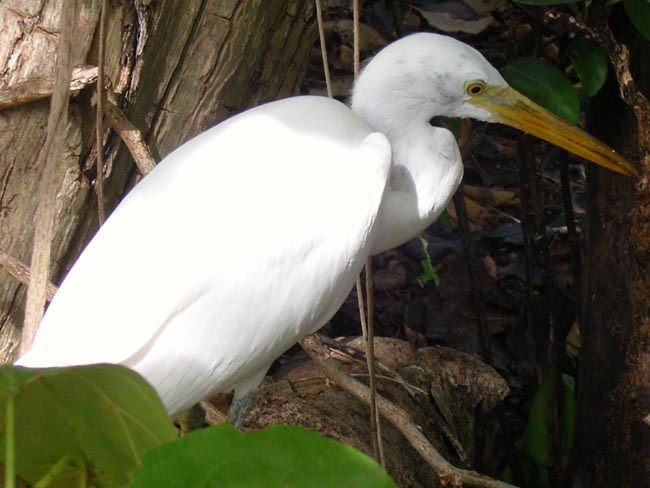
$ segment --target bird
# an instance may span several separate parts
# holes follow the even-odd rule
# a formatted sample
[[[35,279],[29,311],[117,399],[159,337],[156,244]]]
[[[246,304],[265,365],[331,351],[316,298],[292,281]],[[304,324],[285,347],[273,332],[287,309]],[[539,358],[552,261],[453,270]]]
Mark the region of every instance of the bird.
[[[254,394],[273,361],[305,335],[317,331],[335,314],[349,293],[367,258],[407,242],[437,220],[462,180],[463,166],[457,142],[450,130],[429,123],[436,115],[503,123],[537,136],[617,173],[638,176],[636,168],[611,148],[515,91],[479,51],[451,37],[430,33],[415,33],[388,44],[365,66],[352,90],[351,105],[321,96],[298,96],[272,102],[242,112],[186,142],[167,156],[126,195],[72,266],[43,317],[32,348],[14,364],[26,367],[46,367],[115,362],[132,368],[153,385],[172,418],[212,393],[234,391],[230,419],[239,426]]]

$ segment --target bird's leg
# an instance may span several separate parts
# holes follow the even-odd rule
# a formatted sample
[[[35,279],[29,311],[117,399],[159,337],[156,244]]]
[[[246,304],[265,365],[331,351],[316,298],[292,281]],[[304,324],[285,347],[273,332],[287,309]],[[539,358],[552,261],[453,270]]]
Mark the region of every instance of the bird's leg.
[[[246,415],[254,397],[255,391],[253,390],[241,396],[234,396],[228,412],[228,421],[235,429],[240,430],[246,417]]]
[[[228,413],[228,420],[231,425],[237,429],[240,430],[246,417],[248,410],[252,403],[255,392],[257,388],[264,378],[271,364],[269,364],[237,385],[234,390],[234,395]]]

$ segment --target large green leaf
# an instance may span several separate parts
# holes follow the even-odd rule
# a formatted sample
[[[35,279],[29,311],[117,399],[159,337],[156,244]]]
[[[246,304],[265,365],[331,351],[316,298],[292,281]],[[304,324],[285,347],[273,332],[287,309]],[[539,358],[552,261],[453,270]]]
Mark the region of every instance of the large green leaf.
[[[571,41],[569,48],[569,55],[571,58],[577,74],[581,81],[586,95],[591,98],[601,89],[605,82],[607,76],[608,64],[607,56],[602,48],[593,42],[581,37],[577,37]]]
[[[1,426],[2,440],[0,455],[6,470],[15,467],[16,474],[32,485],[42,478],[57,478],[56,473],[70,477],[70,470],[76,468],[84,477],[86,469],[96,485],[106,487],[128,486],[131,472],[140,465],[142,454],[153,447],[176,438],[176,432],[161,402],[152,387],[136,373],[122,366],[103,364],[65,368],[29,369],[7,365],[0,367],[0,419],[6,419]],[[64,486],[60,479],[51,486]]]
[[[650,40],[650,0],[624,0],[624,8],[631,22],[641,34]]]
[[[572,123],[576,124],[579,119],[579,99],[573,86],[560,70],[549,63],[533,57],[521,57],[513,60],[503,68],[502,73],[507,82],[514,88],[544,107]]]
[[[143,465],[135,474],[131,488],[165,488],[178,487],[211,488],[270,487],[369,488],[396,487],[389,476],[371,459],[357,450],[316,433],[292,426],[272,426],[258,433],[240,433],[228,425],[223,424],[190,433],[181,439],[154,449],[145,455]]]

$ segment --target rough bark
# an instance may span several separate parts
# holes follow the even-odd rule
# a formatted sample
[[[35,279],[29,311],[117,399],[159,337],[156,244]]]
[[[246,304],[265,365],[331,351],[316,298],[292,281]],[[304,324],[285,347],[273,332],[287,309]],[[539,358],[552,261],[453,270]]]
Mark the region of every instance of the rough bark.
[[[111,3],[107,32],[106,71],[129,119],[142,130],[156,157],[163,157],[184,141],[238,111],[265,101],[294,94],[299,88],[303,73],[303,66],[315,35],[313,4],[310,0],[267,2],[260,0],[136,0]],[[45,100],[0,112],[0,249],[29,264],[33,238],[33,218],[38,199],[35,163],[44,142],[49,103]],[[56,282],[97,228],[95,197],[92,188],[95,155],[92,93],[87,89],[71,102],[64,154],[58,165],[62,186],[57,198],[57,212],[50,274]],[[62,0],[6,0],[0,6],[0,89],[23,81],[52,76],[58,36],[56,27]],[[15,354],[23,318],[25,287],[2,270],[0,274],[0,361],[10,361]],[[136,178],[133,162],[128,152],[115,136],[110,135],[107,142],[106,197],[110,211]],[[96,64],[99,0],[85,0],[79,21],[77,49],[74,54],[75,64]]]
[[[596,100],[592,126],[595,134],[618,148],[631,160],[644,165],[645,175],[641,182],[619,177],[605,171],[591,169],[589,177],[587,235],[586,239],[584,313],[578,384],[578,418],[573,476],[573,487],[647,487],[650,479],[650,319],[648,315],[650,308],[650,191],[646,180],[650,153],[645,134],[650,128],[650,111],[628,108],[620,101],[617,83],[610,77],[609,89]],[[619,39],[630,49],[632,74],[637,86],[646,97],[650,94],[650,62],[647,56],[648,42],[631,29],[621,10],[615,13],[613,24],[620,24]]]

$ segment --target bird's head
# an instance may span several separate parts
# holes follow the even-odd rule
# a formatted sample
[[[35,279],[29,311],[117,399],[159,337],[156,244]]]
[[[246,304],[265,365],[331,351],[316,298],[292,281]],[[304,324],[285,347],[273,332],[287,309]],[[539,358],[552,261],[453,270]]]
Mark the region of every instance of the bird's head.
[[[389,45],[377,54],[364,69],[355,85],[352,100],[352,108],[377,130],[391,132],[386,122],[389,118],[394,127],[406,127],[414,120],[428,121],[435,116],[470,118],[490,122],[498,122],[532,134],[602,166],[626,175],[638,176],[638,170],[610,148],[590,135],[540,106],[509,86],[497,70],[474,48],[450,37],[428,33],[409,35]]]

